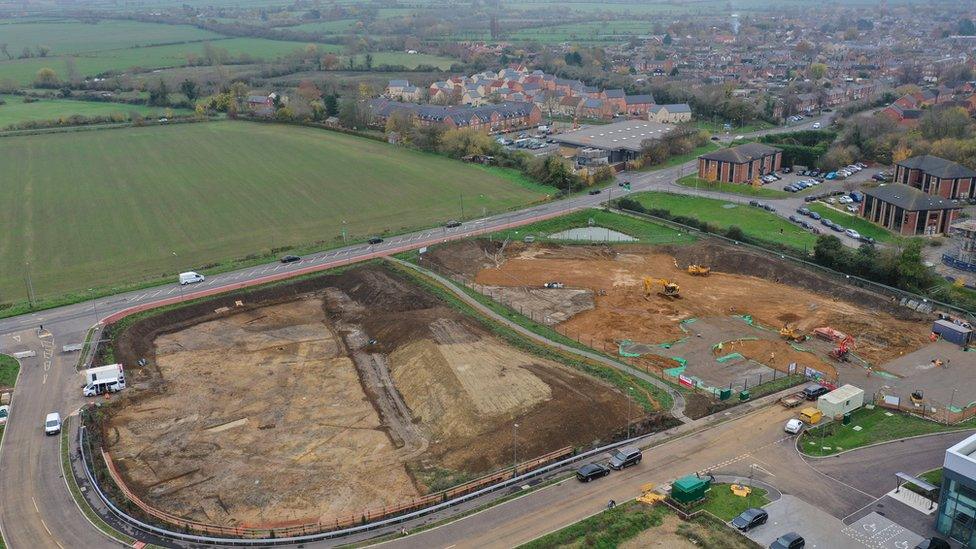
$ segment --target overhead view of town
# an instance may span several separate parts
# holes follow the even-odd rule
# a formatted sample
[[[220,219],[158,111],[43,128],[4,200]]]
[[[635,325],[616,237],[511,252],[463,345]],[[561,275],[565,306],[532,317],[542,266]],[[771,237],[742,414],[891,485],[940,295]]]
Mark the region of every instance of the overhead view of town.
[[[0,436],[0,549],[227,548],[540,549],[976,549],[976,2],[962,0],[0,0]]]

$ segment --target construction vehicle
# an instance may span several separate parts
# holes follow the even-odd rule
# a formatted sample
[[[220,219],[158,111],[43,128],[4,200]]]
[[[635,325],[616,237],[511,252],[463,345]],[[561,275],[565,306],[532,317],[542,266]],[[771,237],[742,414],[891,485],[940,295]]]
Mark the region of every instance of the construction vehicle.
[[[647,300],[654,292],[655,285],[661,284],[661,288],[657,293],[657,294],[670,299],[679,298],[679,294],[680,288],[678,284],[670,280],[664,279],[656,279],[649,277],[644,277],[643,282],[644,296]]]
[[[922,389],[918,389],[913,391],[910,395],[911,400],[914,406],[918,406],[922,405],[924,401],[924,393]]]
[[[785,396],[780,399],[780,403],[787,408],[793,408],[806,401],[805,396],[802,392],[797,392],[789,395]]]
[[[805,341],[807,336],[800,333],[798,329],[794,326],[790,325],[785,325],[779,332],[780,336],[788,340],[796,342],[800,342]]]
[[[692,264],[687,267],[688,273],[694,276],[708,276],[710,273],[710,267],[698,264]]]
[[[855,341],[853,337],[848,335],[842,339],[837,347],[829,353],[832,358],[839,361],[847,361],[849,352],[855,345]]]

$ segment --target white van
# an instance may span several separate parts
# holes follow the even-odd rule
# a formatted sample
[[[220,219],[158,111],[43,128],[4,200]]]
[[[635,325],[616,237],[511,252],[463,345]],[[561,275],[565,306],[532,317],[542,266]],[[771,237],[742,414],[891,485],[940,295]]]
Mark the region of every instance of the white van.
[[[95,380],[85,386],[83,390],[83,395],[86,397],[91,397],[109,393],[114,393],[120,391],[125,388],[125,383],[124,379],[112,378],[101,379]]]
[[[184,285],[202,282],[205,280],[204,276],[198,273],[194,272],[185,272],[179,274],[179,281],[180,285]]]
[[[56,412],[48,413],[45,419],[44,427],[46,435],[52,435],[60,433],[61,427],[61,416]]]

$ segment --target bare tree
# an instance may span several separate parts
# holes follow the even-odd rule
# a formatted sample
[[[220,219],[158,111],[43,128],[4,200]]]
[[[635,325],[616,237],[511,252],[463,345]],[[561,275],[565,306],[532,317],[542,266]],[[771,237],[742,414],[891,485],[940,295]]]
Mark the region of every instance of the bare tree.
[[[8,60],[12,60],[13,56],[9,53],[8,48],[8,43],[0,43],[0,52],[8,58]]]

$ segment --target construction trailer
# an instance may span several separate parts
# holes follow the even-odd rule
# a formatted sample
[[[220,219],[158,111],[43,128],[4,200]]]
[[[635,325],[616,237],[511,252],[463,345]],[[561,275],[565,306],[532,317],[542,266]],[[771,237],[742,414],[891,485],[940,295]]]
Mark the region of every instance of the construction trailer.
[[[827,417],[836,419],[862,406],[864,401],[864,390],[850,384],[846,384],[834,390],[819,397],[817,404],[817,408]]]
[[[940,320],[933,322],[932,332],[943,339],[952,343],[962,346],[966,346],[974,341],[973,330],[961,324],[952,322],[948,320]]]

